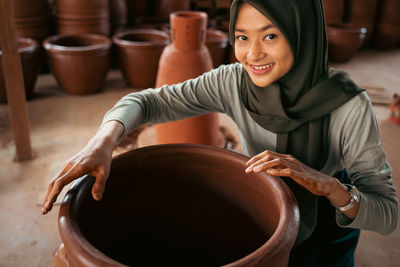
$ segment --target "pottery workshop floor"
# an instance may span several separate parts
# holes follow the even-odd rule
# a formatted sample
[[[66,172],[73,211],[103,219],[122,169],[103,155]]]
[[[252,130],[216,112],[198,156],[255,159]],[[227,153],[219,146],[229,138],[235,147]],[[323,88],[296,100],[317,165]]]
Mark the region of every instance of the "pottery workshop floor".
[[[86,96],[75,96],[67,95],[62,92],[51,74],[41,75],[37,82],[35,98],[28,102],[32,146],[36,157],[32,161],[14,162],[15,148],[10,125],[7,105],[0,105],[0,266],[52,266],[54,253],[60,243],[57,227],[57,205],[50,214],[43,217],[40,213],[40,205],[48,180],[55,175],[60,168],[63,161],[80,150],[95,132],[105,112],[121,97],[132,90],[126,86],[118,70],[114,70],[109,73],[103,92]],[[385,88],[380,92],[389,97],[395,92],[400,93],[400,48],[389,52],[367,51],[361,52],[348,63],[334,65],[339,69],[347,70],[362,86]],[[400,266],[400,227],[388,237],[363,230],[356,254],[356,266]],[[384,147],[393,170],[394,181],[398,192],[400,191],[400,126],[388,122],[389,108],[384,105],[374,105],[380,128]],[[221,124],[225,125],[237,137],[237,129],[227,117],[221,115]]]

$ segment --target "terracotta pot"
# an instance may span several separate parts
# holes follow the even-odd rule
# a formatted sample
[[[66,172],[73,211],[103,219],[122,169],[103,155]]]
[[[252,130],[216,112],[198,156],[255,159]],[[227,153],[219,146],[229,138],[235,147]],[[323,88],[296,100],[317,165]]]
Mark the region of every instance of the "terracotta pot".
[[[149,88],[155,86],[159,60],[163,50],[169,41],[169,36],[163,31],[144,29],[138,29],[136,30],[132,30],[122,31],[114,35],[113,42],[118,46],[118,56],[122,71],[125,79],[129,85],[135,88]]]
[[[351,24],[342,23],[344,24],[331,25],[327,25],[328,47],[328,57],[331,62],[343,62],[347,61],[359,50],[366,35],[366,28],[362,27],[354,26]]]
[[[374,31],[371,41],[373,47],[381,49],[392,49],[396,47],[400,42],[400,24],[394,24],[378,23]]]
[[[58,22],[57,26],[59,34],[83,34],[87,33],[98,34],[102,35],[107,36],[109,35],[111,30],[108,18],[88,20],[70,20],[58,18]]]
[[[323,8],[324,8],[325,20],[327,24],[339,24],[343,22],[344,21],[345,9],[345,4],[344,0],[322,0]]]
[[[78,0],[56,0],[55,2],[56,6],[57,14],[63,16],[72,16],[74,15],[79,17],[83,16],[84,17],[89,15],[98,16],[105,15],[109,16],[109,0],[84,0],[86,1]]]
[[[86,176],[79,180],[67,194],[60,207],[58,223],[60,236],[65,246],[66,257],[60,259],[66,258],[71,266],[216,266],[226,265],[232,267],[245,266],[287,266],[290,251],[296,239],[299,225],[299,212],[294,195],[281,179],[261,173],[244,174],[247,157],[227,150],[208,146],[182,144],[178,145],[153,146],[129,151],[114,158],[103,198],[100,202],[94,201],[90,193],[94,177]]]
[[[226,64],[228,60],[227,61],[228,43],[228,36],[225,32],[209,28],[208,27],[206,34],[206,45],[211,55],[213,63],[213,65],[215,68],[223,64]]]
[[[127,17],[128,19],[127,12],[127,8],[126,1],[124,0],[109,0],[110,19],[111,29],[112,27],[112,32],[116,32],[119,28],[120,29],[124,28],[127,24]]]
[[[171,14],[171,18],[170,22],[171,28],[172,43],[165,48],[160,59],[156,87],[160,87],[166,84],[175,84],[196,77],[213,68],[211,56],[205,44],[207,18],[207,14],[203,12],[187,11],[179,11]],[[202,116],[163,124],[156,125],[157,139],[160,144],[169,143],[197,143],[213,145],[218,145],[218,115],[213,113]]]
[[[106,37],[100,35],[88,34],[82,34],[80,35],[59,35],[51,37],[45,40],[43,44],[48,56],[51,69],[58,82],[65,92],[77,95],[94,93],[100,91],[109,69],[110,61],[110,53],[111,41]]]
[[[190,10],[190,1],[184,0],[156,0],[153,7],[154,9],[154,16],[163,20],[168,21],[170,14],[176,11]]]
[[[35,40],[27,38],[18,38],[19,52],[21,59],[21,63],[24,81],[26,98],[29,99],[32,97],[36,81],[39,71],[40,61],[39,54],[39,48],[38,44]],[[0,103],[7,103],[7,98],[6,93],[5,82],[3,74],[3,68],[1,62],[1,57],[2,53],[0,48]]]

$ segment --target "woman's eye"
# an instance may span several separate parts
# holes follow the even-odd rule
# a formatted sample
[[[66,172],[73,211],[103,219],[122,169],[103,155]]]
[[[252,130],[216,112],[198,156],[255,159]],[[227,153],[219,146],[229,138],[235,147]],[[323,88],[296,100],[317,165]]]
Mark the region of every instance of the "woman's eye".
[[[247,37],[242,35],[240,35],[235,38],[242,41],[243,41],[247,40]]]
[[[269,34],[265,36],[265,40],[271,40],[277,37],[277,35],[275,34]]]

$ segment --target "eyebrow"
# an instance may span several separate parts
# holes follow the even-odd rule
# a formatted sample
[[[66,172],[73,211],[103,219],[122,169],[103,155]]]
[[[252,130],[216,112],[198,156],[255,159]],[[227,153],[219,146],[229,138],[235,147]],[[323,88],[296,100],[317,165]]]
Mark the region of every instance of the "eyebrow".
[[[262,31],[265,31],[271,28],[275,28],[277,27],[272,24],[269,24],[265,26],[260,28],[261,29],[256,30],[260,32]],[[241,32],[245,32],[247,31],[239,28],[235,28],[235,31]]]

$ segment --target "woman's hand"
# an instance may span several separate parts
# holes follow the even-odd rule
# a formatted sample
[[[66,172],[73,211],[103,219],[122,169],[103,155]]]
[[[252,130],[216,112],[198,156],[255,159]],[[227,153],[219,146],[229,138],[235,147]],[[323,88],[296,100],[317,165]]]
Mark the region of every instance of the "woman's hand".
[[[308,190],[312,193],[319,196],[328,196],[332,191],[334,186],[336,185],[335,178],[329,176],[309,167],[290,155],[281,154],[267,150],[255,156],[246,163],[247,166],[246,173],[255,172],[265,172],[270,175],[277,176],[282,176],[289,177],[297,183]]]
[[[110,121],[103,126],[99,131],[78,154],[67,160],[59,174],[50,182],[42,207],[42,214],[45,214],[51,210],[53,205],[63,188],[71,182],[84,175],[89,174],[95,177],[95,182],[92,188],[92,195],[94,199],[98,201],[101,200],[109,173],[112,157],[112,153],[117,140],[123,131],[123,125],[116,121]]]

